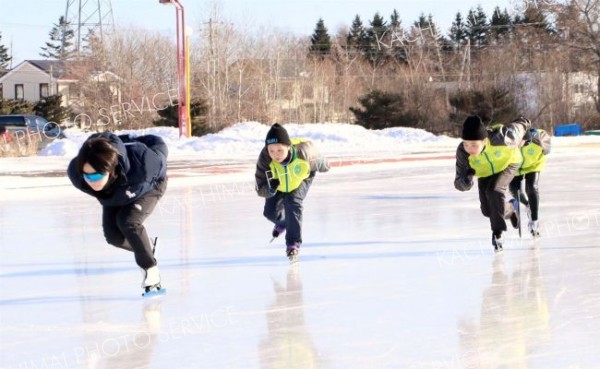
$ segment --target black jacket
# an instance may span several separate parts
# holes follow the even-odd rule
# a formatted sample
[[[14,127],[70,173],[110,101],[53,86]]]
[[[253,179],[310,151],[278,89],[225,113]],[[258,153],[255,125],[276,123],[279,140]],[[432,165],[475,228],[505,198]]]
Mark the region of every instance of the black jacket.
[[[117,177],[113,183],[101,191],[95,191],[89,187],[77,170],[77,158],[73,159],[69,165],[67,173],[74,186],[84,192],[97,198],[100,203],[105,206],[122,206],[133,202],[154,188],[156,183],[166,177],[168,149],[162,138],[154,135],[146,135],[133,138],[127,135],[118,136],[107,132],[94,134],[88,138],[105,137],[110,140],[119,152],[119,162],[116,169]]]

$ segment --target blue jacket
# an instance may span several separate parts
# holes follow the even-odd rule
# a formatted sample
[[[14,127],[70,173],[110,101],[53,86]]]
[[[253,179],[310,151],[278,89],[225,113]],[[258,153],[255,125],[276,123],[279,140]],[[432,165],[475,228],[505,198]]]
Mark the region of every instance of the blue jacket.
[[[89,187],[77,169],[77,157],[70,162],[67,173],[74,186],[85,193],[95,197],[104,206],[122,206],[133,202],[154,188],[157,182],[167,177],[166,176],[168,149],[162,138],[154,135],[146,135],[133,138],[127,135],[118,136],[107,132],[94,134],[88,138],[104,137],[110,140],[119,152],[119,162],[116,169],[117,177],[108,188],[101,191],[95,191]]]

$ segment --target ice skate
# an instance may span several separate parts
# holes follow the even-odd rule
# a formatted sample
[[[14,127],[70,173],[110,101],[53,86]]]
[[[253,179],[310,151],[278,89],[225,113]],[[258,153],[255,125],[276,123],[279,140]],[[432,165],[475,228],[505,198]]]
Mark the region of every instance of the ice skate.
[[[515,199],[508,200],[511,204],[513,208],[513,212],[510,217],[511,224],[514,228],[519,230],[519,236],[521,236],[521,232],[520,211],[520,205],[519,201]]]
[[[504,241],[501,235],[497,236],[498,235],[492,235],[492,244],[496,253],[499,253],[503,251],[503,243]]]
[[[157,265],[151,267],[146,270],[142,269],[142,273],[144,277],[141,287],[145,290],[141,295],[145,297],[150,297],[158,295],[164,295],[166,292],[166,290],[162,288],[161,283],[160,274]]]
[[[540,237],[539,230],[539,225],[537,220],[535,221],[530,221],[528,224],[528,228],[531,235],[535,238],[536,238]]]
[[[292,243],[294,244],[287,245],[286,252],[286,254],[290,262],[290,263],[294,263],[298,261],[298,257],[300,245],[299,243]]]
[[[152,247],[152,251],[153,255],[157,255],[156,254],[157,243],[158,237],[154,237],[154,239],[151,239]]]
[[[285,232],[286,229],[284,225],[275,225],[272,231],[272,239],[270,240],[270,244],[271,243],[284,232]]]

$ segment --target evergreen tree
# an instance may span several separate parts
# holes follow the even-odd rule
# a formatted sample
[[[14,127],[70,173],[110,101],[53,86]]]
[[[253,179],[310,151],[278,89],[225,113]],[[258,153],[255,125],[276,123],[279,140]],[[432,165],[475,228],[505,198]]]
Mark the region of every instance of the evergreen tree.
[[[367,32],[367,45],[368,43],[367,56],[368,60],[373,64],[378,64],[384,61],[386,52],[385,48],[382,44],[385,36],[387,32],[388,27],[386,23],[379,13],[375,13],[373,20],[370,23],[370,27]]]
[[[462,46],[466,44],[466,40],[468,39],[468,31],[464,22],[462,16],[459,11],[456,15],[455,19],[452,24],[449,34],[450,40],[453,44],[456,50],[461,49]]]
[[[353,20],[351,28],[347,38],[347,45],[349,49],[353,49],[361,53],[365,50],[368,43],[367,37],[367,33],[363,25],[359,15],[356,15],[355,19]]]
[[[65,107],[61,105],[62,95],[58,94],[49,96],[37,102],[33,109],[34,113],[45,118],[50,122],[57,124],[59,124],[68,118],[70,113],[70,109]]]
[[[400,17],[396,9],[394,9],[390,17],[390,24],[388,28],[389,30],[388,34],[386,38],[386,44],[391,46],[390,52],[390,56],[395,60],[404,64],[408,63],[408,53],[407,48],[406,41],[404,37],[404,31],[401,22]]]
[[[368,129],[381,129],[398,126],[415,127],[418,121],[417,117],[407,108],[407,100],[402,94],[386,92],[378,90],[374,90],[359,98],[360,107],[351,107],[349,108],[356,118],[356,123]]]
[[[512,25],[511,18],[506,9],[502,12],[498,6],[494,10],[490,23],[491,33],[491,37],[496,40],[503,40],[509,38],[512,30]]]
[[[472,46],[482,46],[487,44],[488,33],[489,29],[487,22],[487,17],[480,4],[476,10],[471,9],[467,17],[467,21],[468,35]]]
[[[12,59],[8,52],[8,48],[5,47],[2,43],[2,35],[0,32],[0,70],[4,69],[8,69],[9,65],[9,63]]]
[[[311,44],[309,48],[309,55],[316,56],[322,58],[330,54],[331,50],[331,39],[325,26],[322,17],[317,22],[315,30],[311,38]]]
[[[46,46],[41,48],[43,52],[39,55],[49,59],[67,60],[73,57],[74,53],[73,46],[73,42],[74,32],[69,22],[67,22],[63,15],[59,19],[59,23],[54,25],[54,26],[49,33],[50,38],[50,42],[46,42]]]
[[[536,6],[529,6],[525,9],[521,19],[521,23],[538,30],[547,32],[551,34],[555,33],[553,28],[548,21],[546,16],[541,8]]]

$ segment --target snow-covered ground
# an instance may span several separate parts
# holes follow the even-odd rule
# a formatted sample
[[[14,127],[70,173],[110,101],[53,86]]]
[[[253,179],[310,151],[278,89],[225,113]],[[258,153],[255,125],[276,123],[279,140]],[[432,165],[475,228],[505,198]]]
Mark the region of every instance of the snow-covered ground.
[[[253,193],[254,162],[269,126],[244,122],[213,136],[179,140],[176,129],[147,130],[165,137],[171,150],[169,190],[147,223],[150,234],[160,236],[158,256],[167,297],[148,301],[139,297],[141,277],[130,253],[108,246],[101,236],[100,209],[96,201],[71,187],[63,171],[85,137],[83,133],[67,132],[68,139],[54,142],[41,157],[0,158],[0,369],[43,368],[429,368],[600,368],[597,339],[600,328],[600,203],[600,137],[557,138],[541,180],[541,238],[537,243],[510,230],[506,252],[499,256],[491,252],[489,224],[479,213],[476,189],[463,194],[453,189],[455,139],[437,137],[419,130],[396,129],[373,132],[351,125],[286,125],[292,136],[311,137],[335,164],[330,172],[318,175],[305,202],[304,237],[300,263],[289,266],[281,239],[268,245],[271,226],[262,216],[263,201]]]

